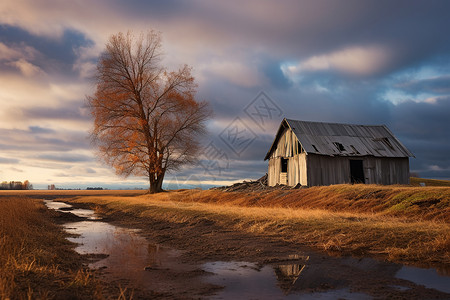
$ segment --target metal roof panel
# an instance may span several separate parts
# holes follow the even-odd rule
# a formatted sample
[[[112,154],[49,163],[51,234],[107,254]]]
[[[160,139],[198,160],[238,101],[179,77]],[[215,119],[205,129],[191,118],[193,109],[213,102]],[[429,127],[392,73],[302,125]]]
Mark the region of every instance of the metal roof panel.
[[[268,159],[274,148],[283,128],[283,123],[291,128],[307,154],[311,153],[324,155],[337,156],[353,156],[372,155],[378,157],[415,157],[392,133],[385,125],[360,125],[333,123],[313,122],[288,119],[284,119],[279,129],[271,148],[264,159]]]

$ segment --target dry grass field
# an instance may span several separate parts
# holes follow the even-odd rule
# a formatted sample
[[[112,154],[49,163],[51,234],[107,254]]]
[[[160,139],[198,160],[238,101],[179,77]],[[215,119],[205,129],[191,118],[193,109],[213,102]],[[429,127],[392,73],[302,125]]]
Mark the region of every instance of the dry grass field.
[[[274,190],[267,192],[226,192],[211,190],[180,190],[151,195],[141,191],[0,191],[0,299],[21,299],[48,298],[61,299],[69,295],[79,299],[88,298],[103,298],[105,294],[120,297],[120,289],[113,292],[82,266],[86,259],[73,252],[73,245],[65,240],[66,234],[56,223],[55,213],[46,209],[41,200],[46,199],[59,200],[94,209],[108,221],[145,230],[150,238],[158,242],[170,241],[168,246],[200,253],[206,257],[218,255],[232,259],[243,257],[251,261],[258,261],[263,256],[259,249],[275,242],[332,254],[362,256],[427,267],[435,267],[446,272],[450,261],[450,187],[428,187],[359,185],[337,185],[295,190]],[[218,230],[225,232],[233,245],[228,245],[214,233]],[[254,237],[255,243],[240,247],[250,237]],[[270,253],[266,251],[266,259],[270,259]]]
[[[420,265],[450,263],[450,188],[350,185],[327,186],[296,190],[278,190],[270,192],[255,192],[251,193],[189,190],[172,191],[155,195],[125,196],[106,196],[74,197],[71,201],[86,203],[102,208],[104,213],[122,212],[141,219],[149,218],[178,223],[191,222],[214,222],[223,228],[260,235],[275,236],[286,241],[298,242],[316,249],[346,254],[377,256],[396,262],[404,262]]]
[[[197,202],[226,205],[250,207],[305,209],[317,209],[329,212],[343,212],[359,214],[375,214],[379,217],[383,216],[394,217],[408,221],[433,221],[450,223],[450,188],[444,187],[424,187],[361,185],[338,185],[317,187],[295,190],[275,190],[267,192],[230,192],[186,190],[168,195],[163,194],[158,196],[161,200],[167,197],[175,201],[186,202]]]
[[[410,180],[410,184],[414,186],[420,186],[421,184],[421,183],[426,185],[424,186],[443,186],[450,187],[450,181],[448,180],[444,180],[426,179],[414,177],[411,177]]]
[[[0,299],[45,299],[75,297],[81,298],[95,295],[96,283],[89,270],[85,270],[82,266],[82,259],[72,250],[73,245],[65,239],[66,235],[59,226],[50,221],[50,212],[44,206],[42,202],[28,198],[20,197],[0,197]]]

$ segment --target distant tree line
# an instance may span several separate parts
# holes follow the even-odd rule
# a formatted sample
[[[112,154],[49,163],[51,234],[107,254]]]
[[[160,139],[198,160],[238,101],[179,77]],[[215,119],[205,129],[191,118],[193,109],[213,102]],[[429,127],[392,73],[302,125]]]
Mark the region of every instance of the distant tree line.
[[[3,181],[0,186],[0,190],[31,190],[33,189],[33,185],[27,180],[23,181],[25,182],[18,181],[14,181],[6,182],[8,181]]]

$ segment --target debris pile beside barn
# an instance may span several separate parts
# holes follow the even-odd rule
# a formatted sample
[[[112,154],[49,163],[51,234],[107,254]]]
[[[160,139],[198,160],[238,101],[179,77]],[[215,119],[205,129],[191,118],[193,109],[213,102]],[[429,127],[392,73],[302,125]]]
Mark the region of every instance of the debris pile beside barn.
[[[278,184],[274,186],[268,186],[268,175],[267,173],[259,179],[252,181],[245,181],[233,184],[229,186],[215,187],[211,188],[211,190],[218,190],[228,192],[246,192],[278,190],[286,190],[297,189],[303,187],[299,184],[292,187],[290,186]]]

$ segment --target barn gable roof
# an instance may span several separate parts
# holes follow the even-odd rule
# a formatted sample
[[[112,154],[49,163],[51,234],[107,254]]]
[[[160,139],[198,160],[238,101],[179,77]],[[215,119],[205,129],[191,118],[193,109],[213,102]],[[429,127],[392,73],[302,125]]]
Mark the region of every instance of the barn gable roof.
[[[315,154],[333,156],[364,156],[387,157],[415,157],[392,133],[385,125],[359,125],[332,123],[314,122],[295,120],[285,118],[281,123],[273,143],[265,158],[266,161],[275,149],[282,134],[285,128],[289,128],[293,131],[304,150],[308,154]]]

